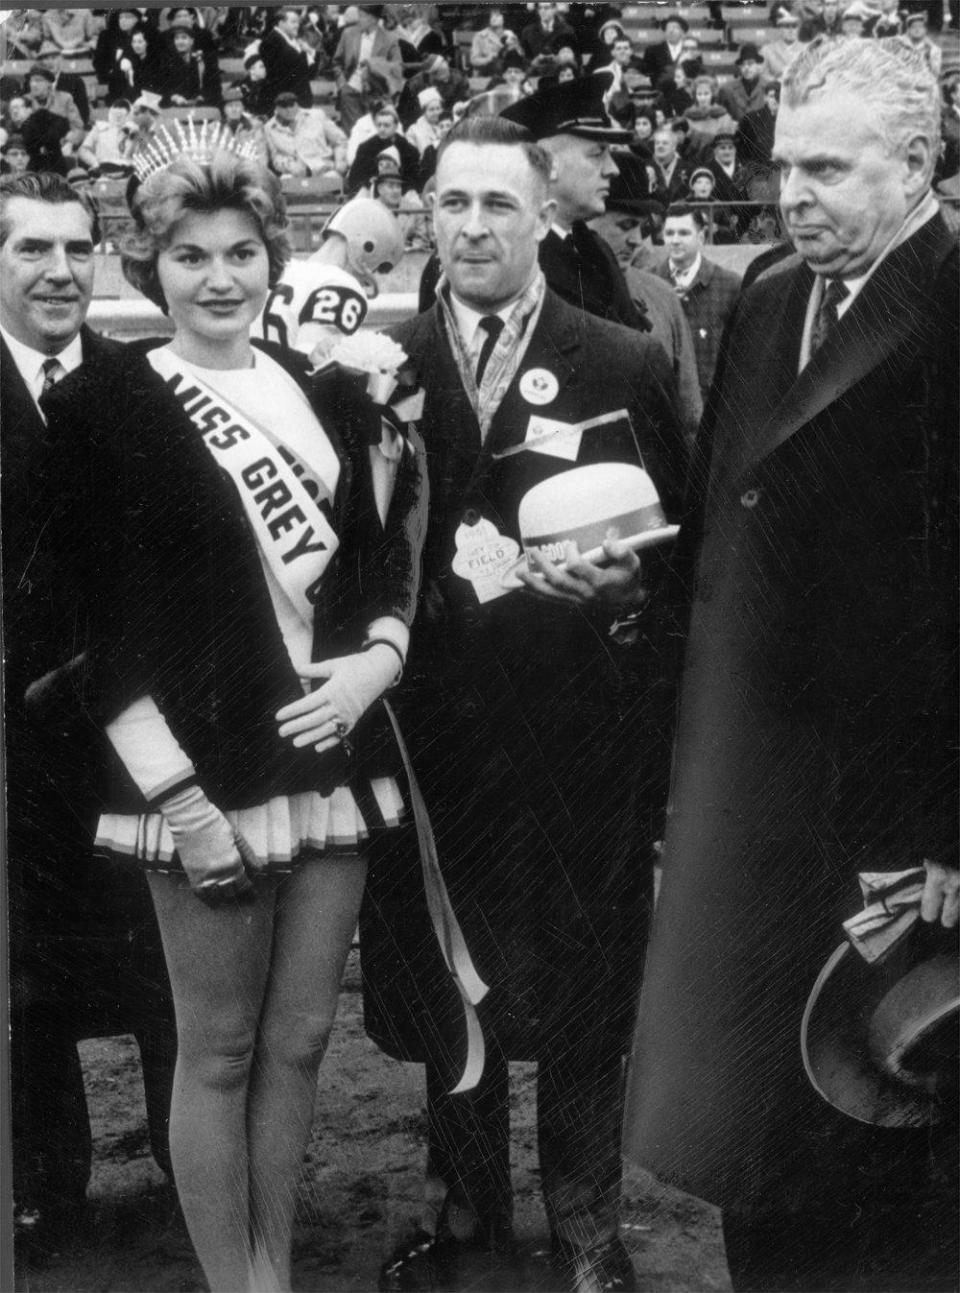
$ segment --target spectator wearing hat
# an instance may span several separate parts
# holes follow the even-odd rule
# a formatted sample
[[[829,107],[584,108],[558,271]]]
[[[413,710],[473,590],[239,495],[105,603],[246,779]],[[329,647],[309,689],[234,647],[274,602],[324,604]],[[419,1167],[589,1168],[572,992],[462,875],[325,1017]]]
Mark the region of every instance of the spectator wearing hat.
[[[747,42],[740,47],[736,61],[738,75],[719,88],[717,102],[724,107],[734,121],[739,122],[750,112],[755,111],[764,105],[764,99],[762,75],[763,58],[756,44]]]
[[[131,113],[132,121],[127,128],[130,134],[130,157],[132,161],[138,153],[148,147],[158,126],[161,114],[161,102],[160,95],[154,92],[144,90],[133,103]]]
[[[117,99],[108,107],[106,120],[95,121],[77,153],[77,160],[90,171],[97,174],[116,175],[133,173],[130,158],[132,132],[128,129],[131,113],[131,105],[127,100]]]
[[[2,165],[0,171],[4,174],[18,175],[30,170],[30,158],[29,151],[22,135],[12,134],[7,137],[0,150],[2,157]]]
[[[533,92],[533,85],[529,73],[529,66],[525,57],[519,49],[509,51],[503,56],[499,73],[492,78],[486,89],[491,90],[505,87],[511,91],[510,95],[503,100],[503,107],[524,95]]]
[[[646,709],[660,674],[661,621],[656,610],[641,638],[620,652],[604,621],[631,601],[639,566],[616,544],[604,569],[567,557],[584,589],[561,601],[562,571],[541,562],[510,591],[521,535],[518,506],[539,482],[574,482],[570,468],[644,461],[672,515],[686,459],[668,360],[653,338],[602,320],[560,299],[538,271],[538,245],[551,227],[551,161],[513,121],[470,117],[445,139],[438,164],[435,226],[444,279],[430,309],[392,331],[417,366],[426,393],[421,427],[430,468],[430,509],[421,604],[405,679],[394,695],[431,818],[444,874],[478,973],[491,988],[477,1009],[487,1044],[483,1073],[473,1090],[452,1093],[462,1066],[462,1008],[429,934],[414,833],[371,865],[361,932],[366,1028],[390,1054],[426,1061],[430,1232],[414,1232],[381,1271],[380,1290],[526,1289],[512,1230],[508,1060],[536,1060],[540,1174],[554,1266],[543,1286],[557,1291],[634,1290],[638,1281],[619,1235],[621,1046],[631,1017],[620,1010],[639,976],[649,898],[651,829],[670,738]],[[521,451],[543,425],[571,428],[596,420],[595,427],[558,454]],[[661,587],[665,565],[644,553],[642,570]]]
[[[703,407],[693,342],[683,308],[671,287],[651,270],[662,261],[662,248],[653,242],[662,235],[662,209],[659,203],[632,195],[643,189],[621,164],[621,174],[613,179],[604,214],[591,221],[591,227],[608,245],[618,260],[630,295],[638,311],[650,323],[650,336],[662,346],[670,362],[676,384],[679,415],[685,438],[692,445],[698,429]]]
[[[164,59],[159,89],[164,107],[221,106],[222,90],[218,59],[215,53],[203,52],[198,48],[195,27],[182,18],[169,27],[169,46]]]
[[[589,65],[592,70],[597,70],[602,67],[608,66],[612,58],[612,48],[615,41],[625,35],[625,30],[618,18],[611,17],[600,23],[586,47],[585,52],[589,57]]]
[[[377,156],[392,147],[397,154],[404,191],[417,188],[420,158],[417,148],[406,139],[401,132],[398,113],[392,104],[385,102],[379,105],[373,115],[374,135],[358,145],[346,179],[346,193],[351,196],[367,185],[378,172]]]
[[[292,93],[302,108],[310,108],[313,104],[311,77],[315,64],[315,53],[299,36],[301,20],[299,8],[286,5],[275,11],[273,26],[260,42],[258,52],[266,69],[266,86],[262,95],[272,106],[281,93]]]
[[[299,177],[331,175],[343,175],[346,171],[346,136],[341,128],[326,115],[322,108],[302,108],[293,92],[285,91],[276,97],[273,114],[264,126],[270,168],[281,176]]]
[[[48,67],[39,63],[31,68],[27,78],[28,93],[25,97],[30,109],[30,117],[24,124],[22,133],[31,155],[31,170],[49,169],[65,175],[70,168],[65,159],[71,157],[82,142],[84,134],[83,124],[72,97],[64,92],[53,90],[54,75]]]
[[[264,122],[271,114],[273,102],[267,76],[266,66],[258,50],[245,57],[244,62],[245,75],[238,85],[245,111],[249,115]]]
[[[764,86],[764,104],[761,108],[746,115],[739,124],[736,136],[737,153],[748,176],[748,183],[752,186],[759,180],[767,179],[773,172],[772,154],[777,113],[779,109],[780,87],[778,82],[770,81]]]
[[[113,9],[108,13],[104,29],[99,33],[92,60],[95,74],[100,83],[108,85],[116,63],[128,47],[130,33],[136,28],[141,21],[140,13],[135,7],[126,9]]]
[[[238,84],[229,87],[224,91],[221,109],[222,123],[225,130],[240,143],[246,144],[251,147],[258,161],[262,164],[269,164],[269,152],[263,122],[245,110],[241,88]]]
[[[672,286],[686,315],[693,341],[701,393],[705,401],[712,383],[722,336],[739,296],[741,277],[711,260],[704,254],[706,231],[706,219],[703,211],[688,203],[677,203],[668,208],[665,218],[663,236],[668,258],[653,272]],[[710,171],[696,172],[712,179]]]
[[[43,12],[35,9],[20,9],[11,12],[2,29],[2,37],[5,42],[5,58],[34,61],[43,42]]]
[[[358,23],[343,30],[333,57],[341,124],[348,134],[358,119],[373,107],[378,98],[392,98],[400,92],[404,83],[402,56],[396,33],[385,30],[381,21],[383,7],[378,5],[357,5]]]
[[[539,90],[505,110],[502,116],[526,127],[553,159],[555,173],[550,195],[557,206],[552,226],[540,244],[539,258],[549,286],[566,300],[595,315],[644,331],[647,326],[631,300],[617,261],[607,245],[586,223],[603,214],[612,179],[619,173],[610,147],[630,143],[631,132],[612,121],[603,102],[614,80],[605,69],[570,83]]]
[[[653,196],[666,207],[686,195],[689,183],[689,170],[679,155],[677,135],[670,125],[659,126],[653,136],[653,165],[654,179]]]
[[[87,9],[54,8],[44,12],[42,21],[44,40],[55,44],[62,53],[69,58],[84,57],[92,54],[99,29],[91,11]]]
[[[165,25],[159,33],[167,48],[172,48],[172,33],[175,28],[186,25],[192,32],[194,37],[194,48],[205,56],[216,56],[218,52],[218,45],[215,35],[201,20],[200,12],[196,7],[188,6],[171,7],[165,14]]]
[[[159,94],[163,83],[167,53],[157,32],[146,23],[140,23],[130,31],[127,43],[119,48],[107,80],[107,98],[109,103],[118,98],[127,98],[134,102],[144,92]]]
[[[735,130],[724,128],[714,137],[712,155],[706,164],[714,177],[714,196],[717,202],[726,203],[744,202],[748,200],[746,187],[748,176],[737,155]],[[723,222],[730,228],[736,240],[742,234],[749,219],[749,209],[726,207],[722,213]]]
[[[421,109],[420,116],[406,129],[405,138],[416,147],[422,158],[427,148],[431,146],[436,147],[442,137],[439,123],[444,110],[443,100],[436,87],[431,86],[419,91],[418,100]]]
[[[469,57],[470,66],[476,75],[493,75],[502,69],[502,59],[509,51],[520,52],[520,43],[516,33],[506,26],[503,9],[498,6],[485,7],[486,26],[479,28],[473,36]]]
[[[468,101],[471,96],[469,81],[465,75],[451,67],[449,60],[441,54],[429,55],[421,70],[407,81],[401,93],[397,104],[401,122],[405,129],[415,121],[420,111],[418,96],[424,89],[433,88],[440,95],[444,111],[452,112],[454,104]]]
[[[28,118],[32,109],[28,97],[23,94],[15,94],[7,102],[0,118],[0,127],[9,134],[21,134],[23,125]]]
[[[673,13],[659,23],[665,35],[663,41],[649,45],[644,53],[643,60],[644,70],[651,80],[655,88],[660,89],[671,79],[674,71],[683,60],[683,38],[689,30],[689,23],[679,14]]]
[[[939,78],[942,65],[942,52],[939,46],[928,37],[928,16],[923,10],[906,13],[904,20],[904,34],[901,38],[907,47],[921,53],[934,76]]]
[[[683,64],[678,64],[661,84],[661,91],[655,103],[667,120],[678,118],[694,104],[692,87]]]
[[[63,71],[63,56],[60,47],[51,41],[44,41],[40,49],[37,61],[48,68],[53,74],[54,78],[52,84],[53,93],[62,92],[70,95],[76,105],[79,115],[85,127],[90,125],[90,107],[85,83],[82,76]]]
[[[853,0],[842,10],[841,25],[841,35],[850,38],[863,38],[868,32],[868,19],[874,16],[867,6],[860,0]]]
[[[880,12],[871,25],[870,32],[875,38],[894,37],[901,35],[903,31],[903,25],[900,17],[899,8],[900,0],[880,0]]]
[[[558,13],[558,6],[554,3],[536,3],[536,19],[523,27],[520,34],[520,41],[524,52],[534,65],[540,67],[547,63],[564,44],[577,49],[577,40],[575,31]]]
[[[767,80],[778,80],[800,51],[799,34],[799,18],[786,7],[781,7],[776,20],[777,35],[776,39],[763,44],[760,51],[763,59],[763,74]]]
[[[443,35],[431,23],[430,18],[437,8],[434,4],[415,3],[404,5],[401,10],[402,20],[397,29],[398,38],[409,46],[413,56],[409,61],[414,62],[421,61],[429,55],[442,54],[444,50]]]

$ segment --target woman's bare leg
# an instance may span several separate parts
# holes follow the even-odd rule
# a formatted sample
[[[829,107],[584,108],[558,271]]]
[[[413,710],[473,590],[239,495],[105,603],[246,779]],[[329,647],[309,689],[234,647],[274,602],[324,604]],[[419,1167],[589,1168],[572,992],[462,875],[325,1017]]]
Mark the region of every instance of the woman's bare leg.
[[[194,895],[183,877],[150,874],[149,881],[163,942],[176,1010],[178,1049],[170,1123],[170,1148],[178,1194],[192,1241],[212,1293],[237,1293],[248,1288],[251,1257],[247,1133],[248,1081],[270,965],[275,897],[273,884],[259,884],[255,902],[210,908]]]
[[[366,875],[366,862],[356,858],[343,860],[325,859],[303,863],[282,882],[277,892],[272,961],[251,1076],[248,1108],[251,1220],[261,1270],[273,1269],[279,1289],[290,1288],[290,1259],[298,1177],[311,1130],[318,1070],[334,1021],[344,965],[357,923]]]

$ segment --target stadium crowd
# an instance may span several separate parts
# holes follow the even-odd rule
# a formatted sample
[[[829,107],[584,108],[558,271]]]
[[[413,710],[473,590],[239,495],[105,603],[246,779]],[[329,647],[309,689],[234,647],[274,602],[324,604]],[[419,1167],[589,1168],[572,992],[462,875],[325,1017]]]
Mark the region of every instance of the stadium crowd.
[[[895,1289],[912,1260],[928,1293],[949,1288],[957,1254],[930,1220],[956,1202],[939,1051],[910,1136],[883,1144],[791,1039],[861,866],[910,865],[913,913],[955,952],[960,880],[945,802],[955,798],[955,560],[956,281],[960,111],[956,0],[776,0],[770,5],[351,5],[18,10],[2,31],[0,224],[6,768],[16,1237],[29,1257],[77,1224],[92,1154],[76,1040],[117,1028],[140,1043],[153,1156],[174,1183],[210,1290],[289,1290],[296,1185],[347,950],[360,927],[366,1031],[388,1055],[425,1064],[427,1138],[423,1217],[380,1268],[381,1291],[519,1287],[510,1168],[508,1061],[536,1059],[539,1169],[555,1288],[630,1293],[640,1283],[619,1226],[622,1152],[719,1205],[734,1289]],[[119,252],[123,277],[168,319],[167,335],[124,345],[87,327],[100,244]],[[360,332],[381,277],[413,249],[423,253],[418,308],[386,334]],[[290,256],[297,207],[324,220],[302,258]],[[676,859],[655,899],[656,859]],[[923,942],[917,962],[947,956]]]
[[[431,184],[438,144],[463,115],[498,112],[535,89],[611,66],[618,77],[606,105],[631,138],[614,150],[619,172],[611,197],[638,221],[638,261],[662,245],[663,216],[672,201],[703,205],[708,242],[768,241],[776,231],[769,209],[734,204],[775,200],[777,183],[770,157],[781,75],[793,57],[818,33],[897,37],[922,50],[943,87],[943,145],[936,176],[944,194],[955,194],[960,170],[960,66],[948,40],[943,58],[943,5],[925,0],[849,0],[787,0],[783,3],[673,6],[653,1],[629,6],[537,3],[499,6],[399,4],[14,11],[0,34],[0,165],[3,171],[54,170],[76,183],[124,179],[156,130],[172,118],[219,118],[306,201],[327,206],[362,190],[400,211],[420,211]],[[404,222],[408,247],[426,247],[430,237],[425,221],[409,215]],[[946,20],[957,29],[953,0]]]

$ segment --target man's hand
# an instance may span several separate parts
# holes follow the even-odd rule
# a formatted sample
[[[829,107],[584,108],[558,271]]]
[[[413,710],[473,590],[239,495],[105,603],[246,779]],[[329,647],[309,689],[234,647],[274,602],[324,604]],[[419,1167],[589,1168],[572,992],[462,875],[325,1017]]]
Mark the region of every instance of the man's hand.
[[[921,901],[921,917],[929,923],[939,922],[944,928],[955,928],[960,920],[960,870],[955,869],[924,859],[923,864],[927,874],[924,890]]]
[[[535,552],[528,553],[528,571],[518,571],[518,577],[530,592],[540,597],[579,606],[600,604],[613,610],[639,609],[649,597],[649,591],[643,586],[640,558],[628,545],[620,541],[608,540],[602,545],[607,562],[601,566],[584,559],[573,541],[566,543],[563,568]]]

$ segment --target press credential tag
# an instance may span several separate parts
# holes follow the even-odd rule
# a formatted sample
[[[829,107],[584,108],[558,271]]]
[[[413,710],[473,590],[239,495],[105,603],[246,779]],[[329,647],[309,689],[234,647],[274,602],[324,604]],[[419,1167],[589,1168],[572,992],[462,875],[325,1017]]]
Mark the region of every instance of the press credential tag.
[[[482,517],[475,525],[460,524],[455,534],[456,554],[451,566],[456,574],[472,583],[478,600],[481,604],[506,594],[509,590],[500,584],[500,575],[517,560],[520,546],[512,539],[499,533],[495,525]]]
[[[527,449],[572,462],[576,461],[579,453],[582,436],[582,428],[578,425],[565,423],[537,415],[531,415],[528,424],[524,444]]]

